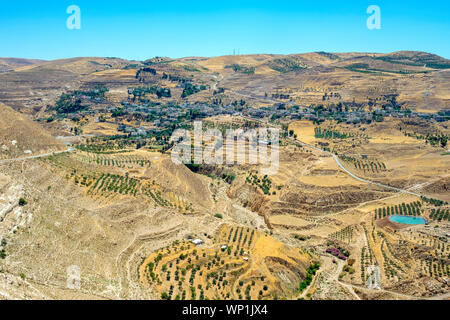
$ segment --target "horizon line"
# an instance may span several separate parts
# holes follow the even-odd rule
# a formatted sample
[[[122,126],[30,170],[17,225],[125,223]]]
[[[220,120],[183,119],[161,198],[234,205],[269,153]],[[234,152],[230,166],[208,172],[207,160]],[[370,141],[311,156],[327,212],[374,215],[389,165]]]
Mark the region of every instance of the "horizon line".
[[[14,56],[12,57],[0,57],[0,59],[14,59],[33,60],[37,60],[45,62],[49,62],[53,61],[74,59],[89,58],[123,59],[122,60],[143,62],[144,61],[156,58],[164,58],[177,60],[181,59],[196,58],[204,58],[209,59],[214,58],[236,56],[251,56],[262,55],[285,56],[300,55],[304,54],[319,53],[346,54],[386,54],[390,54],[404,52],[410,52],[425,53],[435,55],[445,59],[450,60],[442,55],[426,51],[418,50],[410,50],[406,49],[404,50],[400,50],[389,52],[377,52],[343,51],[324,51],[322,50],[305,52],[289,53],[285,54],[279,53],[259,53],[237,54],[228,54],[212,56],[197,56],[199,55],[176,57],[162,56],[158,56],[158,55],[142,60],[132,58],[128,58],[116,56],[98,56],[94,55],[78,56],[57,58],[53,59],[39,58],[31,58]]]

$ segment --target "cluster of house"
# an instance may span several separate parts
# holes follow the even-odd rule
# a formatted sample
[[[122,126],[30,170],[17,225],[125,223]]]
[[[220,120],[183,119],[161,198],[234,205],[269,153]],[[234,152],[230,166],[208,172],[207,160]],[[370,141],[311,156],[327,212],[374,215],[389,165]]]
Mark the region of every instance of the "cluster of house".
[[[290,119],[295,120],[304,119],[312,121],[321,121],[329,119],[333,119],[350,124],[369,123],[373,121],[382,121],[383,117],[404,118],[419,118],[441,122],[450,120],[450,109],[444,109],[437,113],[422,113],[409,110],[402,110],[387,106],[383,108],[376,108],[371,111],[360,110],[356,111],[347,109],[343,110],[342,106],[338,107],[330,108],[287,106],[281,103],[277,103],[270,107],[256,108],[250,107],[242,109],[232,105],[212,105],[205,103],[185,103],[179,106],[171,105],[140,105],[125,101],[121,103],[124,112],[133,113],[141,113],[147,122],[153,123],[151,127],[144,126],[139,128],[123,125],[119,125],[119,131],[136,136],[145,135],[155,130],[161,130],[169,127],[174,124],[213,116],[226,115],[245,116],[258,119]],[[109,112],[117,110],[116,106],[107,105],[101,98],[91,98],[87,95],[81,98],[90,100],[99,104],[104,104],[102,111]],[[88,109],[80,112],[86,115],[94,115],[96,111]]]
[[[428,120],[433,120],[438,122],[442,122],[450,120],[450,109],[444,109],[437,113],[421,113],[408,110],[399,110],[392,107],[388,107],[381,109],[376,108],[370,112],[362,110],[358,111],[349,111],[339,110],[335,108],[317,110],[317,108],[311,107],[300,108],[295,106],[288,108],[281,104],[276,104],[269,108],[261,108],[259,109],[251,108],[244,112],[246,115],[257,118],[286,118],[294,120],[300,119],[304,119],[312,121],[317,121],[330,119],[334,119],[349,124],[370,123],[384,117],[403,118],[420,118]]]
[[[442,110],[438,113],[420,113],[409,110],[395,110],[389,107],[382,109],[375,108],[372,112],[362,110],[358,111],[347,111],[332,109],[322,109],[318,111],[317,108],[311,107],[300,108],[298,107],[291,107],[287,108],[280,104],[276,104],[272,107],[258,108],[250,107],[238,112],[235,107],[231,105],[219,106],[213,106],[206,104],[184,104],[180,106],[141,106],[124,102],[122,104],[125,109],[134,112],[140,112],[153,115],[153,128],[147,127],[134,128],[123,125],[119,126],[119,131],[135,135],[144,135],[151,132],[156,128],[160,129],[168,127],[174,123],[196,119],[221,115],[226,115],[245,116],[254,118],[265,119],[282,118],[295,120],[300,119],[304,119],[312,121],[319,121],[329,119],[334,119],[349,124],[370,123],[384,117],[403,118],[420,118],[440,122],[450,120],[450,110]]]
[[[177,123],[183,121],[222,115],[238,115],[233,106],[213,106],[205,104],[184,104],[180,106],[163,106],[159,105],[155,106],[142,106],[133,104],[126,102],[122,102],[123,110],[132,113],[138,112],[147,115],[152,115],[153,123],[153,128],[143,126],[137,129],[133,127],[124,125],[119,126],[119,131],[133,135],[144,135],[152,131],[156,128],[160,129],[170,127],[173,123]],[[109,111],[112,111],[116,108],[111,107]]]
[[[282,105],[275,105],[269,108],[255,109],[250,109],[245,112],[249,116],[259,118],[282,118],[296,120],[307,119],[305,120],[316,121],[330,119],[334,119],[353,124],[362,123],[373,121],[378,112],[372,113],[361,111],[337,111],[333,109],[322,109],[319,111],[313,107],[307,107],[303,108],[295,107],[286,108]],[[378,113],[381,115],[385,115],[386,113],[383,109]]]

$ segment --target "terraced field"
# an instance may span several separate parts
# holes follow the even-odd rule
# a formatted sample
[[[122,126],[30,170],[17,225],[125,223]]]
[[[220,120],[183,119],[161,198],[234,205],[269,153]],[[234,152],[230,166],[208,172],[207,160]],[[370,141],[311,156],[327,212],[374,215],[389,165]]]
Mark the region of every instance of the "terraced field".
[[[160,292],[162,299],[186,300],[225,299],[267,299],[291,297],[299,294],[298,284],[307,276],[305,271],[312,258],[307,253],[297,249],[285,247],[282,243],[259,231],[245,227],[232,227],[225,225],[220,228],[211,245],[203,245],[197,246],[190,241],[176,242],[166,248],[156,251],[146,258],[139,269],[141,281]]]

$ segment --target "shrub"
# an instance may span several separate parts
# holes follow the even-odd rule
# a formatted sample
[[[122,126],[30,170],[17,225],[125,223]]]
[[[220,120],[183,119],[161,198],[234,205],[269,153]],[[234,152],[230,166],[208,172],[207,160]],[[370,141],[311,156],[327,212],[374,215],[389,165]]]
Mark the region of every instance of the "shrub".
[[[169,298],[168,294],[165,292],[164,291],[161,295],[161,299],[164,300],[168,300]]]

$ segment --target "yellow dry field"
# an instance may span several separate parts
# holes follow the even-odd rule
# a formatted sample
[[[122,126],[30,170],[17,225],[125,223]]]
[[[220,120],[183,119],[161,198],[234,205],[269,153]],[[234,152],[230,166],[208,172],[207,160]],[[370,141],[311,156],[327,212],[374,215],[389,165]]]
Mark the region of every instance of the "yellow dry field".
[[[379,124],[366,125],[367,130],[366,133],[370,137],[369,144],[398,144],[417,145],[424,144],[424,142],[408,136],[405,136],[403,132],[397,129],[403,125],[398,120],[392,119],[386,119],[385,121]]]
[[[395,159],[391,159],[389,163],[390,163],[393,168],[397,168],[402,170],[406,176],[409,175],[418,175],[427,176],[433,179],[436,178],[446,176],[450,173],[450,158],[441,156],[440,152],[429,153],[428,151],[423,153],[418,153],[410,158],[406,158],[400,157]]]
[[[271,176],[271,180],[277,185],[289,185],[290,182],[295,181],[299,181],[304,184],[322,187],[349,186],[357,186],[365,184],[351,177],[342,171],[333,158],[329,156],[314,157],[304,153],[304,158],[300,160],[295,160],[283,157],[280,161],[279,170],[275,175]],[[280,152],[284,152],[283,148]]]
[[[310,144],[314,144],[315,140],[316,142],[315,135],[315,130],[314,132],[315,125],[313,125],[311,121],[301,120],[302,121],[297,121],[290,124],[289,129],[290,130],[294,130],[294,134],[298,135],[297,136],[297,139],[306,143]]]
[[[364,185],[365,183],[359,181],[351,177],[342,171],[332,157],[322,157],[314,165],[307,174],[298,175],[297,179],[306,184],[315,185],[321,187],[350,186],[348,185]]]
[[[367,153],[376,155],[376,157],[385,163],[387,167],[387,171],[383,178],[384,182],[391,183],[396,180],[401,181],[401,185],[408,188],[414,186],[446,176],[450,175],[450,157],[442,156],[442,152],[439,148],[428,146],[424,144],[404,144],[400,143],[396,144],[369,143],[368,145],[362,146],[355,151],[361,154]],[[353,170],[350,166],[351,171]]]
[[[134,69],[109,69],[103,71],[95,72],[90,75],[95,76],[106,76],[110,77],[127,78],[132,78],[136,76],[136,70]]]
[[[411,137],[406,136],[402,135],[380,134],[378,134],[374,136],[371,135],[370,143],[375,144],[406,144],[417,145],[422,144],[424,143],[420,141]]]
[[[83,134],[92,135],[104,135],[108,136],[115,135],[119,133],[117,130],[117,126],[116,124],[101,122],[90,121],[87,125],[83,126]]]
[[[225,67],[234,64],[256,67],[262,64],[272,58],[274,56],[270,55],[261,54],[259,55],[250,55],[228,56],[224,56],[211,58],[203,60],[198,62],[198,64],[211,70],[215,72],[221,72],[226,70],[230,70],[230,72],[233,72],[232,69],[225,69]],[[265,72],[275,73],[274,70],[264,68],[260,71]]]
[[[275,216],[270,216],[269,220],[271,224],[280,225],[285,225],[299,227],[304,227],[310,224],[310,222],[306,221],[306,220],[289,215],[277,215]]]

